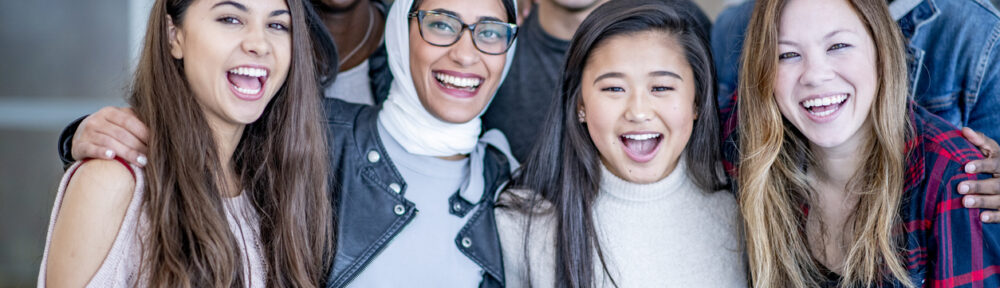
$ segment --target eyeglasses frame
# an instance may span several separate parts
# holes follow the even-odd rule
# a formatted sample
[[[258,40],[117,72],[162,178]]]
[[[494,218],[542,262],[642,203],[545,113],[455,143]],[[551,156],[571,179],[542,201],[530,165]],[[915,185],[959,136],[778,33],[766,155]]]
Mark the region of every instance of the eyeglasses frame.
[[[518,31],[518,25],[511,23],[489,20],[482,20],[472,24],[465,24],[462,20],[451,14],[434,11],[418,10],[408,14],[408,18],[417,18],[418,22],[418,30],[420,33],[422,39],[429,44],[438,47],[449,47],[461,40],[463,32],[468,30],[473,44],[476,49],[481,52],[490,55],[503,55],[512,47],[512,43],[515,41]],[[432,43],[425,38],[422,25],[423,19],[428,14],[434,14],[446,16],[456,20],[462,27],[458,33],[460,35],[454,39],[451,43],[441,45]],[[512,31],[511,36],[507,42],[506,48],[502,52],[496,53],[492,53],[485,51],[479,47],[473,34],[476,25],[485,22],[507,25]]]

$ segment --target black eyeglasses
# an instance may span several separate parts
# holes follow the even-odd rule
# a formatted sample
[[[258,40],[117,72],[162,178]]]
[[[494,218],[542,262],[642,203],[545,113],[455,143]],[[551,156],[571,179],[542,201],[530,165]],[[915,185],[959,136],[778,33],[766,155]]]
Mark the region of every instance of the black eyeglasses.
[[[511,46],[516,36],[518,25],[499,21],[483,20],[470,25],[462,22],[456,16],[440,12],[419,10],[409,14],[410,18],[417,18],[421,37],[428,43],[435,46],[444,47],[451,46],[460,39],[464,30],[468,29],[471,33],[474,46],[481,52],[492,55],[504,54]]]

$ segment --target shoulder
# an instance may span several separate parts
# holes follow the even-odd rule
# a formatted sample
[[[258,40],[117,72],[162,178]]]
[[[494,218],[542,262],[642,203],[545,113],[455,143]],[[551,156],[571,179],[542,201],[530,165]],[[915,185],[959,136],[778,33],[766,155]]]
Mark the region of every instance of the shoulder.
[[[531,190],[521,189],[506,189],[500,193],[494,211],[499,231],[503,239],[505,234],[523,236],[524,228],[530,222],[532,226],[550,226],[554,224],[553,205],[548,201],[537,197],[541,196]]]
[[[64,197],[64,201],[77,200],[77,197],[68,197],[74,194],[85,194],[87,198],[95,201],[85,201],[87,205],[96,205],[102,208],[126,208],[136,187],[136,181],[132,168],[121,162],[114,160],[93,159],[82,163],[73,171],[67,184]]]
[[[353,126],[357,121],[358,117],[365,113],[372,113],[377,112],[377,107],[347,102],[340,99],[323,97],[322,102],[327,121],[330,125],[347,126]]]
[[[119,230],[134,226],[137,216],[127,216],[138,208],[141,202],[140,189],[135,188],[142,186],[141,173],[116,160],[90,160],[71,168],[67,174],[53,210],[48,242],[46,248],[46,259],[41,268],[48,284],[55,286],[82,286],[90,281],[100,269],[122,259],[127,252],[119,248],[113,248],[119,237]],[[136,171],[135,179],[132,171]]]
[[[917,139],[923,147],[921,152],[926,161],[943,162],[940,160],[946,160],[950,162],[955,162],[961,165],[973,160],[984,158],[979,149],[965,139],[960,130],[940,117],[929,112],[923,108],[917,105],[912,105],[915,131]],[[936,163],[930,162],[926,164],[933,165]]]

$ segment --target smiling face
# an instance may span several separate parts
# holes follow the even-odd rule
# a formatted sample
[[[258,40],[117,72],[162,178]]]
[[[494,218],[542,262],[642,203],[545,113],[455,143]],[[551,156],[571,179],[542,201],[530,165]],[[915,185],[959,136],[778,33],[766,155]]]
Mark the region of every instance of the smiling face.
[[[409,23],[410,70],[419,100],[425,109],[440,120],[451,123],[465,123],[477,117],[484,109],[494,95],[499,85],[507,54],[490,55],[477,50],[467,29],[461,32],[461,38],[453,45],[446,47],[440,47],[429,44],[420,35],[419,26],[416,18],[410,18]],[[435,11],[454,15],[467,25],[482,20],[493,20],[508,22],[503,5],[500,0],[423,0],[417,10]]]
[[[197,0],[185,12],[182,24],[171,27],[171,55],[183,61],[184,73],[191,90],[210,124],[215,125],[243,125],[257,121],[268,103],[284,83],[290,67],[291,51],[291,20],[286,2],[282,0],[247,1]]]
[[[640,32],[632,34],[618,35],[605,40],[593,49],[584,69],[581,80],[582,107],[588,131],[599,152],[602,163],[617,176],[632,183],[651,183],[663,179],[673,171],[691,135],[696,117],[694,76],[683,49],[674,36],[661,32]]]
[[[864,138],[865,128],[869,126],[868,116],[877,91],[876,59],[873,41],[857,14],[846,1],[808,1],[794,0],[788,2],[782,13],[779,26],[779,59],[774,93],[779,109],[785,118],[808,138],[812,145],[824,148],[835,148],[845,144],[856,145]]]

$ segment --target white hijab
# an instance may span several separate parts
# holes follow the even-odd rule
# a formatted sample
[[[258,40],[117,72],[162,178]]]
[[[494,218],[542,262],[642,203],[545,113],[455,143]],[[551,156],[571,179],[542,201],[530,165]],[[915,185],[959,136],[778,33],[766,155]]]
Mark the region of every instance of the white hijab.
[[[388,97],[379,113],[379,121],[391,136],[408,152],[412,154],[430,156],[450,156],[460,154],[468,154],[475,150],[482,129],[480,118],[490,103],[484,107],[477,117],[465,123],[456,124],[443,121],[434,116],[424,108],[418,97],[410,71],[409,26],[410,22],[408,16],[413,0],[395,0],[388,13],[385,36],[390,71],[394,77]],[[500,83],[505,79],[512,62],[515,49],[514,45],[505,53],[506,61],[500,79]],[[463,31],[463,38],[469,36]]]

